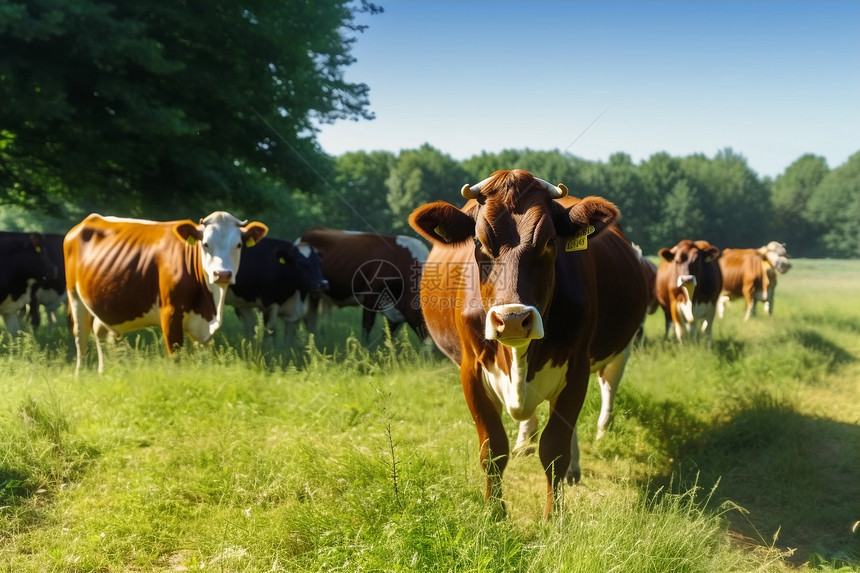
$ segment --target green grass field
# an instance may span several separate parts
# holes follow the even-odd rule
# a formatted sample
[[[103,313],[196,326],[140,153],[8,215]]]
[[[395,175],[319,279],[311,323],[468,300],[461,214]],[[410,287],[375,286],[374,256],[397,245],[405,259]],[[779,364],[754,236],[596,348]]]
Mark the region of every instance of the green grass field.
[[[166,358],[156,330],[128,336],[109,350],[105,376],[91,370],[75,380],[73,345],[64,326],[0,343],[0,572],[328,571],[487,571],[642,572],[859,571],[860,536],[851,530],[860,516],[860,261],[796,260],[793,269],[779,281],[774,317],[760,314],[744,324],[742,302],[736,301],[715,326],[712,349],[664,341],[661,311],[647,319],[645,343],[635,351],[620,391],[610,432],[598,442],[593,441],[600,396],[594,383],[579,421],[583,469],[582,484],[566,489],[563,510],[546,523],[541,519],[546,483],[537,457],[513,459],[503,479],[509,518],[497,521],[483,500],[483,479],[477,458],[477,439],[454,366],[403,331],[388,339],[380,328],[371,351],[364,349],[350,333],[359,329],[359,314],[348,310],[333,313],[323,334],[291,352],[264,352],[260,338],[242,343],[233,313],[212,347],[186,349],[178,361]]]

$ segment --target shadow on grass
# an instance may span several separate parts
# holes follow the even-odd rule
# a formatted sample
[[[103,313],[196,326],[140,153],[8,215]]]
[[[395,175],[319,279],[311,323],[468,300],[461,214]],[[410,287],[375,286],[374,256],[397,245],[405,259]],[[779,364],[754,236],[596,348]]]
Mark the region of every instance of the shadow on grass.
[[[803,347],[822,356],[827,358],[828,371],[833,372],[841,366],[856,361],[857,358],[840,346],[836,344],[827,338],[812,330],[798,330],[792,334]]]
[[[795,564],[824,562],[857,566],[860,562],[857,533],[852,531],[852,525],[859,519],[860,489],[860,426],[801,415],[764,397],[754,399],[723,424],[703,432],[694,441],[682,446],[671,475],[655,480],[647,486],[653,491],[684,491],[697,484],[707,490],[719,481],[714,498],[717,502],[735,504],[744,509],[725,513],[731,530],[738,538],[756,540],[759,544],[796,549],[791,559]]]

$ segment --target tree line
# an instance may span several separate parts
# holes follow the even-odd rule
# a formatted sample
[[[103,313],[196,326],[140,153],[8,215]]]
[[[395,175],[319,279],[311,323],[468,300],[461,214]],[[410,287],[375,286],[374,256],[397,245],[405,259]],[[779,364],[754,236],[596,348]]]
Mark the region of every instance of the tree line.
[[[721,247],[758,247],[773,239],[786,243],[793,257],[860,257],[860,152],[834,168],[813,153],[799,158],[774,180],[757,176],[741,154],[727,148],[710,157],[699,154],[679,158],[660,152],[637,164],[622,151],[604,161],[589,161],[560,151],[516,150],[478,154],[460,162],[430,145],[398,152],[358,151],[331,158],[316,142],[318,124],[340,120],[372,120],[368,85],[344,80],[344,70],[354,62],[350,48],[367,26],[357,25],[358,14],[380,14],[382,10],[368,1],[212,2],[66,2],[9,0],[0,4],[0,179],[0,227],[63,232],[90,212],[157,219],[199,217],[220,208],[268,223],[274,236],[293,238],[312,225],[385,233],[412,233],[405,221],[414,207],[439,198],[461,205],[461,185],[480,181],[497,169],[522,168],[554,183],[565,183],[575,196],[600,195],[618,204],[625,231],[648,255],[683,238],[706,239]]]

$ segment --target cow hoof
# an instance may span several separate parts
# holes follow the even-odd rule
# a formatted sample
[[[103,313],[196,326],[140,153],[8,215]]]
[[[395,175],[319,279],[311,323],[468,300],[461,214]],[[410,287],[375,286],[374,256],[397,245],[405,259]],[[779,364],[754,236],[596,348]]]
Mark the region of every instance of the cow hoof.
[[[568,470],[565,477],[567,484],[570,485],[579,484],[581,477],[581,472],[578,470],[574,471],[572,470]]]
[[[536,446],[532,444],[529,444],[521,446],[514,446],[513,453],[515,457],[526,457],[534,455],[536,451]]]

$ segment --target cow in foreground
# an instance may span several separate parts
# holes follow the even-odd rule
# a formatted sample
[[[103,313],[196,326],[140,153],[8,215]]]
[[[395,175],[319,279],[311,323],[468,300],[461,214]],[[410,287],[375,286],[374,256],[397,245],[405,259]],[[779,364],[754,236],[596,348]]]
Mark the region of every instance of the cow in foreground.
[[[233,307],[244,326],[247,335],[252,336],[256,322],[254,309],[259,309],[263,314],[264,324],[267,334],[274,333],[279,318],[285,323],[285,338],[288,345],[292,340],[299,322],[306,314],[310,296],[314,294],[318,295],[328,290],[328,284],[322,274],[320,257],[310,245],[303,243],[296,245],[287,241],[268,237],[261,240],[253,249],[243,250],[241,258],[241,269],[237,272],[235,284],[231,285],[227,292],[226,304]]]
[[[505,409],[515,420],[528,423],[542,401],[550,402],[550,416],[540,438],[539,456],[547,477],[547,497],[543,516],[548,516],[559,500],[560,486],[566,475],[568,483],[579,479],[579,456],[575,434],[576,424],[586,393],[590,373],[594,371],[616,387],[630,350],[631,340],[643,318],[647,302],[647,288],[636,253],[615,223],[619,210],[603,198],[589,197],[581,200],[567,196],[564,185],[556,187],[521,170],[497,172],[477,185],[463,187],[462,194],[468,201],[461,210],[446,202],[429,203],[413,211],[409,224],[433,244],[421,281],[421,302],[427,326],[436,346],[460,367],[462,388],[478,432],[481,463],[487,475],[485,495],[504,514],[501,483],[510,449],[501,414]]]
[[[744,320],[748,320],[755,312],[756,303],[760,301],[764,303],[765,311],[771,316],[773,312],[774,296],[777,280],[777,275],[785,273],[792,267],[784,244],[773,241],[758,249],[724,249],[719,259],[719,263],[723,278],[722,292],[718,302],[718,315],[722,319],[727,302],[732,299],[743,297],[746,303],[746,311]]]
[[[235,281],[243,246],[252,246],[266,235],[268,228],[260,222],[241,222],[229,213],[218,210],[195,224],[190,220],[160,222],[91,215],[68,232],[64,241],[64,250],[69,309],[77,351],[76,375],[86,358],[89,334],[94,331],[96,335],[99,374],[105,370],[101,339],[109,333],[118,336],[143,327],[161,325],[169,355],[182,344],[185,332],[198,342],[207,342],[221,325],[227,286]]]
[[[666,336],[672,327],[679,342],[689,339],[697,340],[703,333],[709,345],[712,340],[712,332],[717,302],[722,286],[722,277],[717,259],[720,255],[720,249],[703,240],[695,241],[684,239],[671,248],[663,248],[658,252],[662,260],[657,270],[656,285],[656,297],[659,304],[663,309],[666,323]]]
[[[0,313],[9,332],[15,337],[20,330],[20,322],[18,318],[18,312],[31,302],[31,286],[40,280],[54,278],[57,274],[57,267],[50,257],[44,236],[39,233],[15,232],[0,232]]]
[[[306,321],[309,331],[314,331],[321,306],[361,306],[363,338],[367,344],[377,313],[381,313],[390,321],[392,333],[405,323],[409,325],[423,341],[426,337],[426,330],[420,308],[418,284],[422,268],[429,252],[424,243],[413,237],[338,230],[317,226],[304,232],[299,240],[309,244],[320,254],[323,275],[329,284],[328,291],[322,295],[320,304],[312,304],[308,310]]]

